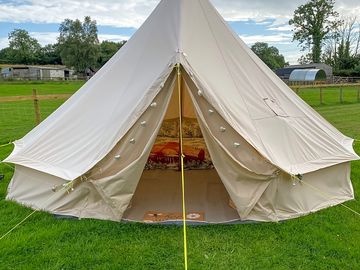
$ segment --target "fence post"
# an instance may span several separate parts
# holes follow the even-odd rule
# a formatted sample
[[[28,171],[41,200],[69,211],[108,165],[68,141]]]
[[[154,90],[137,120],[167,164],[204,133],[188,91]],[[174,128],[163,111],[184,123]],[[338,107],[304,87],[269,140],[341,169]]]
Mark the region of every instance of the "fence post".
[[[34,111],[35,113],[35,121],[36,125],[40,124],[41,120],[41,116],[40,111],[39,102],[37,94],[37,90],[35,89],[32,90],[33,94]]]
[[[343,103],[343,89],[341,85],[340,89],[340,93],[339,100],[340,98],[340,103]]]
[[[320,103],[322,106],[323,102],[323,90],[321,86],[320,88]]]

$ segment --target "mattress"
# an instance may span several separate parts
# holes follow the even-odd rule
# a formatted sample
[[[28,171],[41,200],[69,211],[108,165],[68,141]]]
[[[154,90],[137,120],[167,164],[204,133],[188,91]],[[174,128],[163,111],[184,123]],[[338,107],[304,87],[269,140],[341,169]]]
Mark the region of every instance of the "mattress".
[[[166,137],[158,136],[154,145],[151,151],[150,155],[146,164],[145,169],[149,170],[156,169],[170,169],[177,170],[180,168],[179,155],[179,138]],[[184,165],[185,169],[210,169],[214,168],[208,151],[205,142],[203,138],[184,138],[183,141]]]

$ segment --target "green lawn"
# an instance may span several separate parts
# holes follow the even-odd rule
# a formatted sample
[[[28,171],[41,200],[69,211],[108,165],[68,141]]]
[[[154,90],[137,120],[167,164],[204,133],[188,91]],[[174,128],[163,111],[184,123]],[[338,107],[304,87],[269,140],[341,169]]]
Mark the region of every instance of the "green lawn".
[[[33,81],[23,82],[25,81],[14,81],[12,82],[0,82],[0,96],[13,96],[28,95],[32,95],[32,90],[35,89],[38,91],[38,94],[64,94],[73,93],[85,83],[82,81],[55,81],[51,82]]]
[[[309,105],[314,106],[318,106],[320,103],[320,93],[319,88],[313,88],[309,89],[305,88],[306,89],[300,89],[298,93]],[[330,88],[323,88],[323,101],[324,105],[331,105],[338,104],[340,100],[340,87],[334,87]],[[357,100],[358,91],[360,88],[360,86],[356,86],[354,87],[343,87],[343,104],[347,104],[352,103]]]
[[[339,205],[304,217],[280,223],[268,223],[190,227],[188,231],[189,251],[189,269],[360,269],[360,218]],[[58,220],[46,213],[37,213],[25,223],[0,242],[0,269],[182,269],[182,228],[175,226],[157,226],[119,223],[93,220]],[[360,103],[356,103],[356,94],[349,94],[345,104],[337,104],[337,92],[329,89],[325,97],[327,105],[319,106],[317,90],[301,90],[300,95],[341,131],[350,136],[360,138]],[[32,102],[23,101],[5,105],[0,103],[0,144],[22,136],[34,126]],[[12,175],[12,169],[0,164],[0,172],[5,174],[5,180],[0,183],[0,236],[32,211],[4,200],[6,189]],[[15,84],[7,85],[0,85],[0,95],[27,95],[34,84]],[[35,84],[38,89],[57,91],[62,93],[75,91],[81,85],[74,83],[54,83],[50,84]],[[357,198],[360,194],[360,162],[352,162],[352,178]],[[43,101],[40,103],[42,115],[46,116],[63,101]],[[0,159],[11,152],[12,146],[0,148]],[[360,203],[356,200],[345,204],[360,212]],[[356,143],[356,150],[360,154],[360,143]]]

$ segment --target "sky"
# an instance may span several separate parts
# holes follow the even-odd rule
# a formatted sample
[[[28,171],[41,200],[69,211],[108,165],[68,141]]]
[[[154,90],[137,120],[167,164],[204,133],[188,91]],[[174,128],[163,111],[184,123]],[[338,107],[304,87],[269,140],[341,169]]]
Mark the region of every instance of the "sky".
[[[145,20],[161,0],[47,0],[0,0],[0,49],[8,46],[8,33],[15,29],[25,29],[43,45],[56,42],[58,35],[59,24],[66,18],[82,20],[86,15],[97,21],[99,36],[100,41],[107,40],[115,41],[128,40],[135,31]],[[297,43],[292,41],[292,30],[288,23],[295,9],[300,5],[306,3],[306,0],[210,0],[236,33],[250,46],[258,41],[266,42],[278,48],[280,52],[290,64],[295,64],[302,53]],[[337,11],[343,16],[355,16],[360,13],[360,0],[337,0],[335,6]]]

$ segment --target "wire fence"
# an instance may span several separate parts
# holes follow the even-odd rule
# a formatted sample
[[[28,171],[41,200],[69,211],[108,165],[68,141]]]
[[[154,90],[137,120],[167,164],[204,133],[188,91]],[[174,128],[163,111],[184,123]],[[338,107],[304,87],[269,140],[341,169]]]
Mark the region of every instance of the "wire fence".
[[[36,89],[33,85],[19,85],[16,91],[0,92],[0,145],[21,138],[54,111],[70,97],[82,84],[77,85],[71,85],[67,87],[62,86],[61,90],[56,89],[56,85],[52,87],[39,85]],[[293,86],[292,89],[311,106],[330,105],[352,103],[360,103],[360,85],[328,85],[326,86]]]
[[[74,91],[68,91],[64,90],[60,91],[52,90],[41,90],[31,89],[20,89],[15,96],[5,95],[8,93],[1,93],[0,98],[0,144],[2,144],[16,140],[22,137],[53,112],[71,96]]]
[[[292,89],[303,99],[311,106],[328,105],[342,104],[349,103],[360,103],[360,84],[343,84],[341,85],[329,85],[307,86],[292,86]]]

